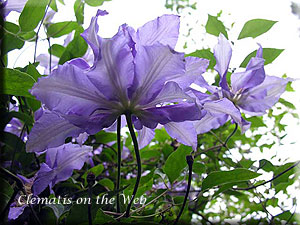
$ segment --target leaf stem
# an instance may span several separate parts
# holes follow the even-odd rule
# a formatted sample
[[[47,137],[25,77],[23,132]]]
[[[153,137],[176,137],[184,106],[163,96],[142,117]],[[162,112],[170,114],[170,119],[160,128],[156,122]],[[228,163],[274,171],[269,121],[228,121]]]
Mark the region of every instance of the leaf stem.
[[[138,189],[139,184],[141,177],[142,168],[141,167],[141,161],[137,139],[135,134],[134,129],[132,125],[131,113],[125,113],[128,127],[130,132],[134,146],[135,153],[137,162],[137,166],[138,168],[136,181],[132,195],[129,203],[126,210],[126,217],[129,217],[130,211],[131,206],[133,202]]]
[[[187,157],[186,155],[186,161],[188,165],[189,171],[188,179],[188,183],[186,192],[182,206],[180,211],[174,223],[174,225],[176,225],[178,222],[184,210],[189,194],[191,185],[192,177],[192,172],[193,164],[194,160],[192,155],[188,155]]]
[[[120,188],[120,184],[121,168],[121,116],[119,116],[117,120],[117,145],[118,149],[117,160],[117,176],[116,189],[118,192]],[[119,191],[116,196],[116,201],[117,213],[120,213],[120,196]]]

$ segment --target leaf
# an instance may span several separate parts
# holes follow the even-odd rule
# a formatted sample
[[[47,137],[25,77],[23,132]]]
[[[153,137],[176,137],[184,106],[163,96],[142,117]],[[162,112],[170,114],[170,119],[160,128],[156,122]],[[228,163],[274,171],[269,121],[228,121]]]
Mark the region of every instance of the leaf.
[[[96,214],[94,221],[93,219],[93,224],[105,224],[109,222],[115,222],[115,219],[105,214],[102,210],[103,209],[98,209],[97,213]]]
[[[52,0],[50,4],[51,9],[52,9],[57,12],[58,11],[57,7],[56,0]]]
[[[259,168],[265,170],[263,171],[269,172],[274,171],[276,167],[269,161],[265,159],[261,159],[260,161],[259,159]]]
[[[13,23],[6,21],[5,20],[4,27],[7,32],[4,32],[3,39],[3,44],[2,55],[6,54],[7,53],[12,50],[16,49],[20,49],[23,47],[24,43],[24,41],[19,38],[17,34],[20,30],[19,26]]]
[[[15,111],[11,111],[10,113],[9,111],[9,116],[20,119],[21,120],[27,125],[30,126],[32,126],[34,122],[32,117],[31,117],[28,115],[24,113]]]
[[[264,66],[265,65],[272,63],[284,50],[284,49],[267,48],[263,48],[263,57],[265,60]],[[251,58],[256,56],[257,50],[255,50],[247,56],[241,64],[240,67],[241,67],[245,68],[250,60]]]
[[[295,110],[296,110],[296,108],[291,102],[287,101],[282,98],[281,99],[280,97],[279,102],[288,108]]]
[[[73,21],[63,21],[65,22],[60,22],[52,24],[48,27],[47,32],[48,37],[56,38],[68,34],[74,30],[76,30],[78,27],[78,23]]]
[[[80,27],[76,30],[74,37],[74,39],[68,44],[59,61],[59,64],[62,64],[74,58],[82,57],[85,53],[88,47],[87,43],[85,41],[80,35],[83,31],[83,29],[84,28]]]
[[[3,68],[3,87],[1,91],[0,89],[0,93],[18,96],[30,97],[33,98],[33,97],[29,92],[29,88],[30,90],[35,82],[35,79],[30,75],[26,73],[21,72],[17,70],[5,68]]]
[[[169,179],[172,184],[180,175],[182,170],[187,166],[186,157],[188,155],[191,153],[192,149],[191,147],[183,145],[180,145],[180,147],[168,157],[163,168],[164,173],[165,172]]]
[[[78,24],[82,25],[84,22],[84,2],[83,4],[82,0],[76,0],[74,4],[74,11],[76,19]]]
[[[41,75],[36,68],[36,66],[34,66],[34,65],[30,63],[27,67],[26,69],[26,73],[33,77],[36,81],[41,77]]]
[[[272,27],[277,21],[266,20],[264,19],[252,19],[254,20],[250,20],[245,23],[239,35],[238,40],[248,37],[252,37],[254,38],[264,33],[265,33],[272,28]]]
[[[247,121],[251,122],[251,128],[266,127],[266,125],[263,121],[262,117],[252,116],[254,117],[247,118]]]
[[[296,172],[296,168],[293,168],[281,175],[273,181],[273,183],[275,186],[281,183],[286,183],[290,181],[289,176],[290,176]],[[290,162],[292,163],[287,163],[277,168],[274,172],[274,177],[285,171],[289,168],[293,166],[296,163]]]
[[[104,166],[102,164],[98,164],[98,165],[90,169],[83,174],[82,177],[85,181],[85,185],[87,185],[87,176],[89,173],[93,173],[95,176],[96,177],[100,175],[104,169]]]
[[[200,58],[204,58],[209,60],[209,64],[208,69],[213,69],[216,64],[216,62],[215,58],[213,54],[210,50],[211,49],[203,49],[199,50],[196,50],[196,51],[186,55],[187,56],[191,56]]]
[[[202,191],[212,188],[212,187],[224,184],[235,182],[246,181],[257,177],[261,175],[261,174],[245,169],[241,168],[240,168],[229,171],[218,171],[212,172],[203,180],[202,187]]]
[[[221,33],[228,39],[228,35],[226,31],[226,29],[223,23],[219,20],[218,21],[218,17],[214,16],[208,15],[208,19],[206,25],[205,24],[206,32],[215,36],[219,36],[220,32]]]
[[[199,162],[194,162],[193,165],[193,169],[192,169],[195,174],[196,172],[196,174],[200,175],[206,171],[206,168],[204,164]]]
[[[51,51],[51,54],[59,58],[60,58],[65,50],[65,47],[61,45],[57,44],[54,44],[48,49],[49,55]]]
[[[96,6],[100,6],[106,1],[112,1],[110,0],[85,0],[85,4],[86,3],[91,6],[95,7]]]
[[[19,22],[21,29],[23,32],[30,31],[34,30],[42,19],[45,13],[45,9],[48,3],[48,0],[28,0],[24,7],[24,8],[19,18]]]
[[[98,132],[95,136],[96,136],[96,141],[100,143],[106,144],[113,141],[116,141],[117,135],[116,137],[116,133],[114,133],[106,132],[102,130],[103,131]]]
[[[103,178],[105,179],[101,179],[98,183],[103,186],[107,188],[111,191],[114,189],[114,185],[113,181],[107,178]]]
[[[0,138],[1,142],[5,144],[11,148],[12,149],[18,149],[18,151],[23,151],[25,149],[25,145],[23,141],[17,136],[14,134],[7,132],[1,132],[0,134]]]

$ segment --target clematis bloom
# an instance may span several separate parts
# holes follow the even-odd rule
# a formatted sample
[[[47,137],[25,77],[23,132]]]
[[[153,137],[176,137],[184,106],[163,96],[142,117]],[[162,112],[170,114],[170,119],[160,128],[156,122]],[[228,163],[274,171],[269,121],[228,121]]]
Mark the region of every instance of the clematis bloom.
[[[231,87],[228,83],[226,78],[232,53],[230,42],[225,38],[223,34],[220,34],[218,43],[214,49],[214,55],[216,59],[216,64],[215,69],[218,73],[220,77],[220,88],[215,87],[208,85],[206,81],[202,77],[195,83],[206,89],[212,94],[204,94],[195,90],[191,90],[192,94],[197,97],[197,101],[203,103],[203,109],[207,112],[203,119],[194,123],[196,129],[198,133],[204,133],[212,129],[216,129],[225,123],[230,117],[241,126],[243,132],[249,128],[251,123],[243,119],[240,113],[242,110],[245,114],[252,115],[261,115],[265,113],[267,109],[271,108],[279,99],[281,94],[285,91],[286,86],[290,79],[284,79],[273,76],[266,75],[264,68],[264,60],[262,57],[263,48],[259,45],[256,56],[251,58],[244,72],[233,73],[230,78],[231,80]]]
[[[208,65],[208,60],[194,58],[192,57],[185,59],[184,54],[173,51],[178,37],[179,23],[179,16],[165,15],[147,23],[136,31],[127,25],[121,25],[116,35],[108,39],[103,39],[97,35],[98,30],[97,17],[107,13],[99,10],[96,17],[92,18],[90,26],[82,35],[93,51],[94,55],[94,64],[90,67],[81,57],[61,65],[48,76],[39,79],[30,92],[44,104],[48,111],[39,118],[32,129],[27,144],[27,152],[40,152],[48,148],[56,147],[64,143],[65,138],[70,136],[76,137],[81,133],[95,134],[102,129],[112,126],[118,117],[123,114],[130,114],[136,129],[140,131],[139,141],[144,145],[149,143],[154,135],[153,129],[159,124],[165,125],[175,123],[179,124],[185,121],[199,120],[202,116],[201,110],[195,102],[195,100],[185,93],[183,89],[191,84],[199,74],[203,73]],[[174,125],[167,130],[172,137],[180,139],[185,130],[180,130]],[[195,142],[187,144],[195,146]]]

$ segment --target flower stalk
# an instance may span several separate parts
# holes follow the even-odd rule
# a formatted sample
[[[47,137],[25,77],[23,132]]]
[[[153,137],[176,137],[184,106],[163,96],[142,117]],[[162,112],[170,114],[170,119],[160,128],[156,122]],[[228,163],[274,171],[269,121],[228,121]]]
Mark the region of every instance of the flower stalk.
[[[132,125],[131,113],[125,113],[126,117],[127,124],[131,135],[134,146],[135,153],[137,162],[137,176],[136,181],[133,192],[131,198],[131,199],[127,207],[125,216],[128,217],[129,217],[130,213],[130,209],[133,202],[138,189],[139,184],[141,177],[142,168],[141,167],[141,161],[137,139],[135,134],[134,129]]]

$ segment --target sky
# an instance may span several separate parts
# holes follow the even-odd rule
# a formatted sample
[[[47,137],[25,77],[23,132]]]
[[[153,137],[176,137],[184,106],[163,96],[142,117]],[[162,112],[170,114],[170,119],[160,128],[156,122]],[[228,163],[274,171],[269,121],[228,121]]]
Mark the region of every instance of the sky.
[[[234,24],[229,33],[229,39],[234,42],[233,50],[233,54],[230,67],[238,67],[245,57],[251,52],[257,49],[259,43],[266,48],[272,48],[285,49],[281,55],[271,64],[267,65],[265,68],[267,74],[281,77],[284,74],[291,78],[300,79],[299,61],[300,57],[300,19],[291,13],[290,0],[253,0],[249,1],[231,0],[197,0],[197,9],[184,10],[181,15],[180,39],[176,47],[176,51],[182,51],[189,53],[204,47],[213,47],[217,42],[217,37],[205,33],[204,26],[207,20],[208,14],[215,15],[222,10],[221,19],[227,27],[231,27],[232,23]],[[148,21],[164,14],[176,13],[164,8],[165,0],[112,0],[103,4],[100,8],[109,12],[109,14],[98,19],[100,36],[105,37],[111,37],[117,32],[118,28],[121,24],[126,23],[136,29]],[[252,160],[258,160],[264,158],[269,159],[276,151],[278,156],[275,160],[284,159],[291,161],[300,160],[299,122],[288,115],[283,118],[283,121],[287,126],[286,130],[288,134],[282,141],[283,144],[274,146],[270,152],[261,153],[258,148],[253,150],[250,156]],[[238,35],[246,21],[257,18],[278,21],[271,30],[255,39],[247,38],[237,41]],[[26,66],[29,61],[33,62],[33,57],[34,43],[27,43],[24,49],[12,51],[9,56],[9,67]],[[75,20],[73,9],[74,0],[65,0],[66,5],[57,4],[64,9],[55,15],[53,22]],[[300,81],[296,82],[292,85],[297,92],[289,93],[285,93],[283,97],[293,103],[297,108],[300,115]],[[95,15],[97,8],[85,6],[85,19],[84,28],[88,27],[91,17]],[[47,53],[48,44],[45,40],[38,43],[38,55],[42,53]],[[186,38],[183,34],[187,34],[189,28],[192,28],[187,48],[183,48]],[[18,13],[11,13],[7,19],[11,21],[16,21],[18,17]],[[58,43],[63,43],[63,40],[57,40]],[[209,79],[209,74],[204,75]],[[46,34],[41,33],[42,38]],[[300,0],[296,0],[294,2],[300,2]],[[53,40],[52,43],[57,41]]]

